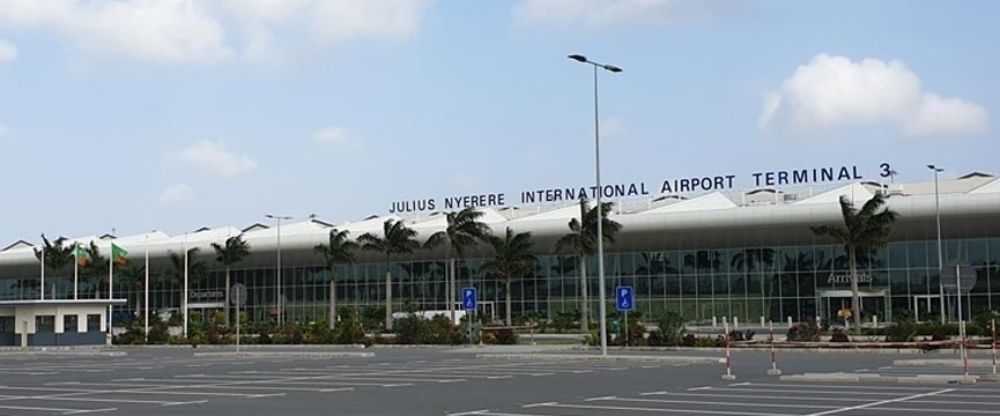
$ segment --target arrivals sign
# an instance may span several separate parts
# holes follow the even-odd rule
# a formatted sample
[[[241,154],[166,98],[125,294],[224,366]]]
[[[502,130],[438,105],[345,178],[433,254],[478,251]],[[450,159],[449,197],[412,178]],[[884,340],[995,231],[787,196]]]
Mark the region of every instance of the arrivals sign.
[[[858,165],[842,165],[840,166],[816,167],[753,172],[745,176],[729,173],[668,178],[655,182],[638,181],[603,185],[600,190],[602,198],[609,199],[648,196],[657,191],[661,194],[722,191],[733,190],[737,184],[747,180],[753,187],[788,186],[799,186],[865,179]],[[389,212],[395,214],[440,210],[459,210],[465,208],[502,207],[510,203],[521,205],[575,201],[582,197],[595,200],[599,190],[594,186],[569,186],[520,190],[512,200],[507,193],[490,193],[448,196],[441,198],[427,198],[392,202]],[[893,173],[890,163],[882,163],[877,166],[876,176],[888,179]]]

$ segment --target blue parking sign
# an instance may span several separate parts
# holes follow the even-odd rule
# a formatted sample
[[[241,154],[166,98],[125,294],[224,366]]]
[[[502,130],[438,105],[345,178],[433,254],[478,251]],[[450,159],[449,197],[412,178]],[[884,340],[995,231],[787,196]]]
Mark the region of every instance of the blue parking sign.
[[[633,287],[629,286],[620,286],[616,288],[617,308],[618,311],[633,311],[635,308]]]
[[[468,310],[475,310],[477,306],[477,295],[476,288],[472,287],[467,288],[462,288],[462,299],[463,309]]]

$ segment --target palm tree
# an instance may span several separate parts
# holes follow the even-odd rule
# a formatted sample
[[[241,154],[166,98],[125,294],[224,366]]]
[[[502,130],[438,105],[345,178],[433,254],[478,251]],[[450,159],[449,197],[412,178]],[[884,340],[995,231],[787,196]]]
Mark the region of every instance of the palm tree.
[[[888,237],[893,223],[898,217],[898,213],[887,208],[883,208],[886,199],[881,193],[877,193],[858,210],[846,196],[842,195],[839,200],[844,227],[840,228],[826,225],[810,228],[815,235],[821,237],[829,237],[844,245],[845,251],[849,257],[850,277],[852,296],[852,311],[856,331],[860,328],[861,320],[861,305],[859,292],[857,268],[858,258],[868,255],[885,246],[888,242]]]
[[[355,252],[358,248],[358,243],[349,240],[349,231],[332,228],[329,233],[329,240],[328,244],[319,244],[314,247],[314,251],[323,257],[324,261],[330,272],[330,308],[331,312],[329,325],[330,329],[335,329],[336,313],[336,266],[339,264],[350,264],[355,262]]]
[[[511,285],[511,281],[516,278],[525,277],[533,272],[537,258],[531,252],[533,244],[530,232],[519,233],[515,234],[508,226],[504,237],[490,236],[489,241],[495,252],[495,257],[484,262],[480,267],[480,272],[493,276],[505,282],[506,326],[512,326]]]
[[[216,243],[210,244],[216,254],[216,261],[225,267],[225,284],[224,288],[225,294],[224,308],[225,318],[225,325],[230,325],[230,272],[232,266],[244,260],[250,253],[250,246],[242,237],[242,232],[241,234],[227,238],[223,245]]]
[[[392,331],[392,298],[391,283],[392,275],[390,265],[391,258],[395,255],[411,253],[420,246],[416,239],[417,232],[406,226],[403,220],[395,220],[390,218],[384,222],[382,237],[370,232],[362,235],[357,239],[362,245],[362,249],[379,253],[385,257],[386,273],[386,306],[385,327],[387,331]]]
[[[198,259],[200,254],[200,248],[192,248],[186,250],[187,256],[187,267],[185,271],[185,255],[182,253],[168,252],[169,259],[174,271],[170,277],[172,283],[181,285],[181,290],[184,291],[183,282],[186,270],[187,271],[189,286],[191,282],[198,281],[208,274],[208,269],[206,264]],[[188,318],[187,303],[179,307],[181,316],[186,324]],[[181,292],[181,299],[187,299],[188,293]],[[189,336],[185,331],[184,337]]]
[[[461,260],[467,249],[476,246],[478,241],[487,239],[491,233],[490,228],[479,220],[484,214],[474,208],[469,207],[457,212],[451,212],[446,215],[447,224],[446,228],[431,235],[425,243],[424,248],[431,249],[441,245],[445,245],[447,266],[446,271],[446,280],[449,288],[446,298],[447,308],[451,313],[451,318],[454,322],[454,297],[456,290],[456,269],[455,260]]]
[[[85,257],[81,258],[79,262],[82,267],[81,272],[85,275],[89,275],[96,278],[96,283],[95,298],[99,298],[99,292],[108,274],[108,259],[101,255],[100,250],[95,242],[91,241],[85,249],[86,253]]]
[[[64,246],[67,239],[63,237],[58,238],[51,243],[44,234],[41,234],[44,246],[39,250],[34,250],[35,257],[44,263],[43,267],[53,271],[58,271],[65,267],[73,261],[73,255],[74,245]],[[45,288],[41,289],[43,298]],[[44,254],[44,261],[42,258]]]
[[[581,330],[585,333],[589,331],[586,259],[596,251],[597,237],[597,206],[588,209],[588,203],[585,197],[580,197],[580,203],[581,219],[574,218],[568,222],[568,226],[571,232],[558,239],[555,247],[557,252],[568,251],[577,255],[579,260],[581,305]],[[607,217],[614,206],[614,202],[603,202],[601,206],[601,214],[603,241],[610,244],[615,242],[615,236],[622,228],[621,224]]]
[[[128,264],[119,270],[120,276],[118,281],[124,286],[125,286],[128,292],[135,294],[136,298],[134,316],[138,316],[140,311],[140,299],[143,297],[139,295],[144,291],[145,279],[145,267]]]

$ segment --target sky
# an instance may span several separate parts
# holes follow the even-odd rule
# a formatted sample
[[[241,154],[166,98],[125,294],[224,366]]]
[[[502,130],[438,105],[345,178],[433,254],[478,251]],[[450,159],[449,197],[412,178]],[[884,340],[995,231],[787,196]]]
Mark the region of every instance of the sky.
[[[655,197],[663,180],[735,173],[737,189],[753,188],[751,172],[856,165],[866,178],[877,178],[880,163],[890,163],[898,182],[930,180],[927,162],[944,166],[944,179],[977,170],[1000,174],[998,126],[1000,111],[1000,3],[992,1],[937,1],[511,0],[0,0],[0,166],[4,175],[0,196],[0,246],[19,239],[37,240],[40,233],[73,237],[113,232],[121,236],[158,229],[173,235],[205,226],[246,227],[272,213],[342,222],[389,212],[392,202],[503,192],[510,203],[523,190],[585,186],[593,183],[593,90],[591,69],[565,57],[573,52],[625,69],[620,73],[601,73],[602,180],[606,183],[646,182]]]

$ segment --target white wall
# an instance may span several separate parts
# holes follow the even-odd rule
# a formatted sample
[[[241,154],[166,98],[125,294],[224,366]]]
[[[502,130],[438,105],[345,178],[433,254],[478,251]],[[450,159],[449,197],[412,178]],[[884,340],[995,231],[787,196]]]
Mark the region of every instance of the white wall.
[[[106,319],[107,305],[93,305],[22,305],[14,308],[15,324],[15,334],[21,334],[24,322],[27,322],[27,328],[28,334],[33,334],[36,332],[35,323],[35,317],[41,315],[51,315],[55,316],[54,329],[56,333],[61,333],[65,332],[63,326],[63,316],[68,315],[77,315],[77,321],[79,332],[86,332],[87,326],[87,314],[99,314],[101,317],[101,332],[107,332],[107,317]]]

